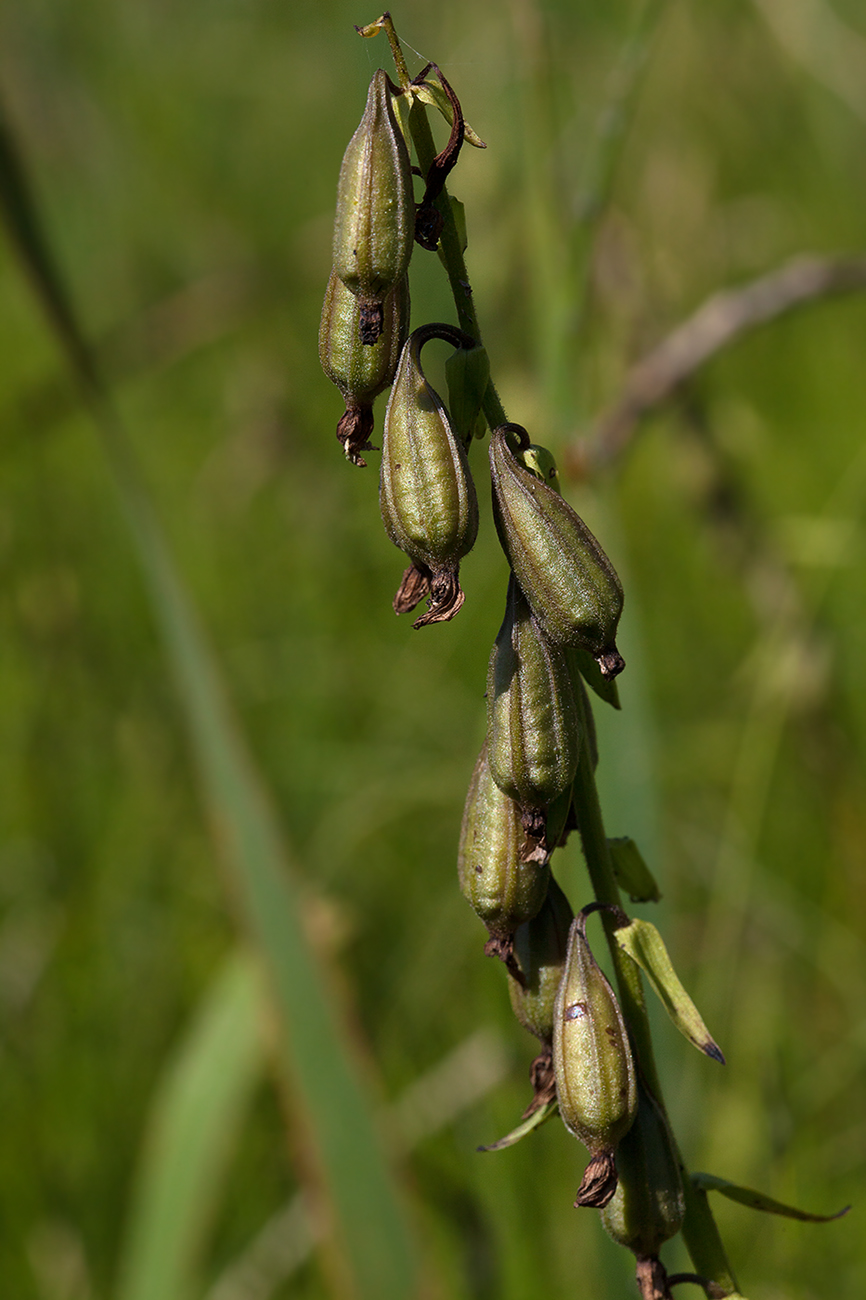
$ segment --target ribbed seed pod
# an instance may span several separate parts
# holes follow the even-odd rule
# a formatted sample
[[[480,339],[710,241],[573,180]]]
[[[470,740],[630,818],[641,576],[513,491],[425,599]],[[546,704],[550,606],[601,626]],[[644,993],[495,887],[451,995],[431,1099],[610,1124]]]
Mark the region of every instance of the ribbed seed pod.
[[[602,1212],[602,1222],[614,1241],[632,1251],[640,1258],[656,1258],[662,1245],[679,1231],[685,1215],[682,1181],[676,1151],[665,1116],[645,1087],[638,1080],[638,1109],[634,1124],[622,1140],[617,1152],[619,1182],[614,1196]]]
[[[461,891],[493,937],[502,938],[512,935],[520,926],[539,912],[547,894],[550,871],[547,863],[521,860],[525,839],[518,806],[498,788],[490,773],[485,742],[475,766],[465,804],[458,853],[458,872]]]
[[[506,613],[490,658],[487,691],[489,765],[495,781],[505,793],[520,804],[526,815],[524,825],[528,827],[531,814],[542,812],[571,786],[576,772],[580,746],[580,727],[567,665],[562,649],[550,643],[535,624],[528,604],[513,574],[509,581]],[[540,817],[540,833],[544,832],[544,818]]]
[[[369,437],[373,428],[372,400],[392,382],[408,332],[410,309],[408,276],[404,276],[384,298],[382,331],[373,346],[362,344],[359,333],[361,302],[344,284],[337,274],[332,270],[325,296],[319,334],[319,357],[326,375],[339,388],[347,408],[337,427],[337,437],[342,444],[347,457],[355,464],[364,465],[360,452],[369,448]]]
[[[364,115],[345,152],[339,177],[333,248],[333,270],[360,301],[359,331],[362,343],[374,345],[383,327],[383,300],[407,272],[413,244],[415,211],[410,159],[406,143],[396,119],[391,96],[396,93],[383,69],[376,72],[371,80]]]
[[[459,562],[473,547],[478,530],[478,503],[464,448],[452,430],[445,404],[425,378],[420,362],[420,350],[429,339],[441,338],[457,347],[474,347],[474,341],[452,326],[433,324],[414,330],[403,350],[385,414],[380,485],[380,507],[385,528],[391,540],[412,559],[414,566],[428,579],[431,599],[429,611],[413,625],[417,627],[450,619],[461,608],[464,597],[458,582]]]
[[[570,931],[566,968],[557,996],[554,1015],[553,1059],[560,1113],[567,1128],[587,1147],[591,1156],[574,1205],[605,1206],[616,1189],[617,1172],[614,1154],[618,1143],[633,1123],[637,1104],[635,1072],[625,1024],[614,992],[593,956],[585,936],[585,914],[576,916]]]
[[[502,547],[542,629],[553,643],[582,647],[595,658],[605,677],[614,677],[624,665],[614,643],[623,603],[623,591],[615,570],[592,533],[559,493],[519,462],[513,448],[519,442],[528,446],[528,434],[518,425],[503,425],[492,433],[490,447],[494,516]]]
[[[545,1044],[552,1044],[555,1000],[565,967],[569,932],[573,917],[571,906],[555,879],[551,875],[546,899],[538,915],[521,925],[515,932],[513,943],[513,956],[524,983],[509,972],[509,990],[512,1007],[519,1022]]]

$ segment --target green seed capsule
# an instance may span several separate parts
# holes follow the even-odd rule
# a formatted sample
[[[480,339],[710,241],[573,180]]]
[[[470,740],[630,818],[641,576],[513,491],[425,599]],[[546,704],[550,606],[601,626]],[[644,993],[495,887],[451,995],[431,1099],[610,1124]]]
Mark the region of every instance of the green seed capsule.
[[[617,1174],[614,1153],[618,1143],[633,1123],[637,1104],[635,1072],[625,1024],[613,990],[592,955],[585,936],[585,915],[577,915],[570,931],[566,968],[557,996],[554,1016],[553,1059],[560,1113],[567,1127],[587,1148],[592,1155],[574,1204],[603,1207],[615,1193]]]
[[[501,791],[492,778],[487,761],[487,747],[485,743],[474,769],[465,805],[458,854],[458,871],[461,890],[492,936],[505,938],[540,911],[547,893],[550,873],[548,864],[522,860],[525,839],[518,806]]]
[[[487,690],[489,761],[494,780],[506,794],[519,803],[526,813],[545,809],[571,786],[575,776],[580,748],[580,728],[567,664],[562,650],[548,641],[535,624],[528,604],[512,574],[510,579],[506,614],[490,659]]]
[[[458,582],[459,562],[473,547],[478,530],[478,503],[464,448],[452,430],[445,404],[426,379],[420,364],[420,349],[431,338],[442,338],[459,347],[474,347],[474,340],[448,325],[428,325],[414,331],[405,345],[391,391],[384,422],[380,492],[380,507],[385,528],[392,541],[411,558],[416,568],[430,580],[430,609],[413,626],[448,620],[456,614],[465,599]]]
[[[528,444],[528,435],[520,426],[502,425],[491,434],[490,456],[493,485],[494,516],[502,547],[541,627],[552,642],[584,648],[597,660],[604,677],[614,677],[624,665],[614,642],[623,603],[623,590],[613,566],[586,525],[559,494],[518,461],[513,448],[516,438]]]
[[[555,879],[551,876],[546,899],[539,914],[516,929],[513,942],[513,956],[523,982],[509,972],[509,990],[513,1011],[523,1027],[547,1044],[552,1043],[554,1024],[554,1010],[557,993],[565,967],[569,932],[573,916],[571,906]]]
[[[613,1197],[600,1216],[607,1231],[617,1243],[631,1250],[639,1257],[655,1258],[661,1246],[678,1232],[684,1220],[685,1208],[679,1162],[666,1118],[654,1099],[642,1084],[638,1082],[638,1109],[634,1124],[622,1140],[617,1152],[619,1184]]]
[[[326,375],[338,387],[344,398],[347,410],[338,425],[337,437],[343,445],[347,458],[360,465],[365,464],[359,453],[369,447],[368,439],[373,427],[372,405],[374,398],[392,382],[408,332],[410,306],[408,276],[404,276],[384,299],[382,331],[374,345],[362,344],[359,333],[361,302],[342,282],[336,272],[332,271],[325,296],[319,334],[319,356]]]
[[[364,115],[345,152],[339,178],[333,249],[333,269],[350,291],[360,299],[360,338],[364,344],[373,345],[382,331],[384,298],[406,274],[413,246],[415,211],[410,159],[404,136],[397,122],[392,101],[394,91],[385,71],[377,70],[370,85]]]

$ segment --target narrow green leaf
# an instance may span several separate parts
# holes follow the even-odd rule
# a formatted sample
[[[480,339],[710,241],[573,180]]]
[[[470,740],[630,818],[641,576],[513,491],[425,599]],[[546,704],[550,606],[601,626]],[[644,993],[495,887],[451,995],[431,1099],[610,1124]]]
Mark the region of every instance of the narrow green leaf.
[[[633,840],[628,837],[608,839],[614,873],[618,883],[629,895],[632,902],[657,902],[663,897],[656,881]]]
[[[655,926],[641,919],[635,919],[615,930],[615,937],[620,946],[637,964],[645,974],[676,1027],[700,1050],[720,1063],[726,1063],[723,1054],[710,1035],[697,1009],[676,975],[661,936]]]
[[[6,120],[5,111],[0,101],[0,211],[11,241],[74,370],[87,389],[92,389],[97,383],[92,358],[79,328],[67,289],[41,225],[20,150]]]
[[[558,1112],[558,1102],[554,1099],[545,1103],[527,1119],[523,1121],[506,1136],[492,1144],[478,1147],[477,1151],[486,1152],[502,1150],[514,1145],[546,1122]]]
[[[142,568],[154,613],[167,650],[215,836],[226,861],[244,922],[266,966],[282,1028],[278,1059],[299,1100],[331,1203],[333,1230],[329,1243],[344,1268],[347,1291],[361,1300],[402,1300],[413,1293],[417,1269],[400,1190],[383,1151],[371,1102],[359,1080],[346,1031],[337,1016],[301,920],[299,896],[273,810],[236,724],[218,669],[145,490],[128,439],[106,393],[58,271],[28,185],[20,154],[0,113],[0,205],[20,260],[31,278],[96,424]]]
[[[704,1191],[717,1191],[731,1200],[763,1212],[807,1222],[829,1222],[843,1217],[851,1209],[850,1205],[835,1213],[827,1215],[814,1214],[789,1206],[752,1189],[743,1187],[706,1173],[696,1172],[690,1175],[694,1185]]]
[[[121,1263],[118,1300],[183,1300],[196,1294],[197,1265],[218,1204],[233,1147],[254,1087],[263,1072],[264,1054],[259,1015],[262,993],[260,977],[249,954],[237,951],[225,963],[187,1033],[165,1069],[152,1106],[139,1167]]]
[[[425,81],[412,86],[412,92],[422,102],[437,109],[445,119],[450,127],[453,123],[453,108],[444,89],[438,81]],[[487,145],[464,119],[464,140],[475,148],[486,149]]]

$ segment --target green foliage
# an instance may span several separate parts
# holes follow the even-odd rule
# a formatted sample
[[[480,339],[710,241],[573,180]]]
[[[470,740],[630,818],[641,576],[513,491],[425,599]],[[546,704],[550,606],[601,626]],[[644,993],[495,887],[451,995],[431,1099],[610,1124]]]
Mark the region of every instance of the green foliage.
[[[530,1095],[524,1076],[536,1044],[514,1023],[499,965],[481,960],[485,932],[458,895],[454,860],[465,787],[481,741],[486,660],[500,614],[503,571],[483,491],[480,543],[460,570],[467,603],[453,625],[414,632],[389,609],[402,567],[376,516],[376,456],[365,473],[345,464],[333,435],[340,402],[318,368],[315,338],[328,269],[336,172],[384,49],[351,30],[376,15],[340,3],[307,12],[297,5],[10,0],[0,17],[0,83],[61,266],[110,376],[178,563],[216,645],[248,740],[294,848],[309,920],[383,1097],[392,1100],[482,1025],[494,1030],[513,1058],[508,1080],[427,1128],[407,1159],[433,1296],[566,1297],[628,1295],[630,1272],[589,1212],[575,1212],[576,1145],[552,1123],[508,1150],[479,1157],[474,1147],[510,1130]],[[684,401],[651,417],[595,496],[577,503],[624,578],[622,713],[598,709],[601,778],[610,834],[636,837],[665,896],[652,910],[679,974],[726,1049],[725,1072],[698,1058],[659,1017],[657,1039],[676,1132],[692,1165],[792,1203],[828,1209],[863,1198],[864,940],[866,745],[862,342],[866,304],[856,296],[819,303],[743,339],[693,378]],[[0,253],[0,482],[0,1024],[0,1278],[20,1300],[82,1300],[115,1294],[143,1137],[164,1078],[235,942],[235,916],[203,822],[175,694],[100,449],[79,410],[31,293],[5,242]],[[465,150],[450,183],[466,207],[469,262],[488,353],[507,409],[556,450],[567,496],[570,438],[617,394],[627,364],[715,290],[771,269],[798,251],[851,252],[861,243],[863,123],[833,88],[783,46],[757,5],[661,6],[642,81],[625,99],[611,82],[635,14],[633,4],[423,5],[414,0],[396,15],[407,41],[440,62],[488,150]],[[821,1228],[772,1220],[721,1202],[722,1235],[749,1295],[770,1294],[855,1300],[866,1286],[863,1240],[846,1221]],[[288,1205],[306,1168],[302,1126],[289,1145],[271,1092],[250,1101],[198,1269],[214,1284]],[[274,1265],[269,1295],[325,1296],[329,1281],[317,1262],[302,1262],[287,1281]],[[451,318],[441,269],[433,256],[411,270],[434,318]],[[580,312],[563,275],[563,249],[595,248]],[[625,102],[622,155],[593,148],[607,137],[603,104]],[[568,849],[569,895],[589,901],[576,849]],[[866,35],[857,6],[837,4],[835,13]]]

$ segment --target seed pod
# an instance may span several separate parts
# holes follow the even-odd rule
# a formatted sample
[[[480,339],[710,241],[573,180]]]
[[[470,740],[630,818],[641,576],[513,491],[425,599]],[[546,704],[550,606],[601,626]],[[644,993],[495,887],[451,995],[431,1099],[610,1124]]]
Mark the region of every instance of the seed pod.
[[[591,1156],[574,1204],[601,1207],[608,1203],[616,1190],[617,1172],[614,1155],[616,1147],[633,1122],[637,1104],[635,1073],[625,1024],[613,990],[592,955],[585,936],[585,913],[578,914],[571,926],[565,972],[557,995],[554,1017],[553,1058],[560,1112],[567,1128],[587,1147]]]
[[[459,562],[473,547],[478,530],[478,509],[476,493],[463,447],[453,432],[444,403],[426,379],[420,364],[420,349],[431,338],[441,338],[458,347],[474,347],[474,341],[451,326],[433,324],[415,330],[404,347],[385,414],[380,485],[380,507],[385,528],[391,540],[412,559],[414,565],[430,582],[430,609],[414,624],[415,628],[454,617],[465,599],[458,582]]]
[[[539,912],[547,894],[550,871],[547,863],[522,861],[524,838],[519,808],[495,783],[489,772],[486,741],[475,766],[465,804],[458,854],[458,871],[461,891],[493,937],[504,939]]]
[[[638,1108],[634,1124],[622,1140],[617,1152],[619,1181],[614,1196],[602,1212],[602,1222],[614,1241],[643,1258],[656,1258],[663,1243],[675,1235],[683,1224],[685,1208],[679,1161],[665,1115],[639,1079],[638,1084]]]
[[[506,614],[490,658],[487,690],[489,761],[494,780],[505,793],[520,804],[525,813],[524,826],[538,837],[544,830],[543,811],[573,784],[580,747],[580,729],[569,673],[563,652],[540,632],[514,575],[510,576]]]
[[[586,525],[558,493],[518,462],[513,449],[515,437],[528,446],[528,434],[518,425],[502,425],[491,434],[490,457],[493,485],[494,516],[502,547],[542,629],[552,642],[584,648],[597,660],[604,677],[614,677],[624,665],[614,642],[623,603],[623,590],[613,566]]]
[[[407,273],[414,237],[415,208],[410,161],[406,143],[395,116],[392,97],[396,92],[384,70],[378,70],[371,81],[364,115],[345,152],[339,177],[333,248],[333,269],[350,291],[360,299],[359,331],[362,344],[373,345],[383,329],[383,299]]]
[[[513,1010],[520,1024],[544,1043],[551,1044],[553,1036],[555,1000],[565,967],[569,932],[573,914],[570,904],[555,879],[551,875],[546,900],[537,916],[521,925],[515,932],[513,943],[513,956],[523,981],[509,973],[509,991]]]
[[[339,388],[347,407],[337,427],[337,437],[343,445],[347,458],[362,467],[365,463],[359,453],[369,448],[369,437],[373,427],[372,403],[375,397],[391,384],[408,332],[410,306],[408,276],[404,276],[384,299],[382,331],[374,345],[362,344],[359,333],[361,302],[344,284],[337,274],[332,270],[325,296],[319,334],[319,357],[326,375]]]

